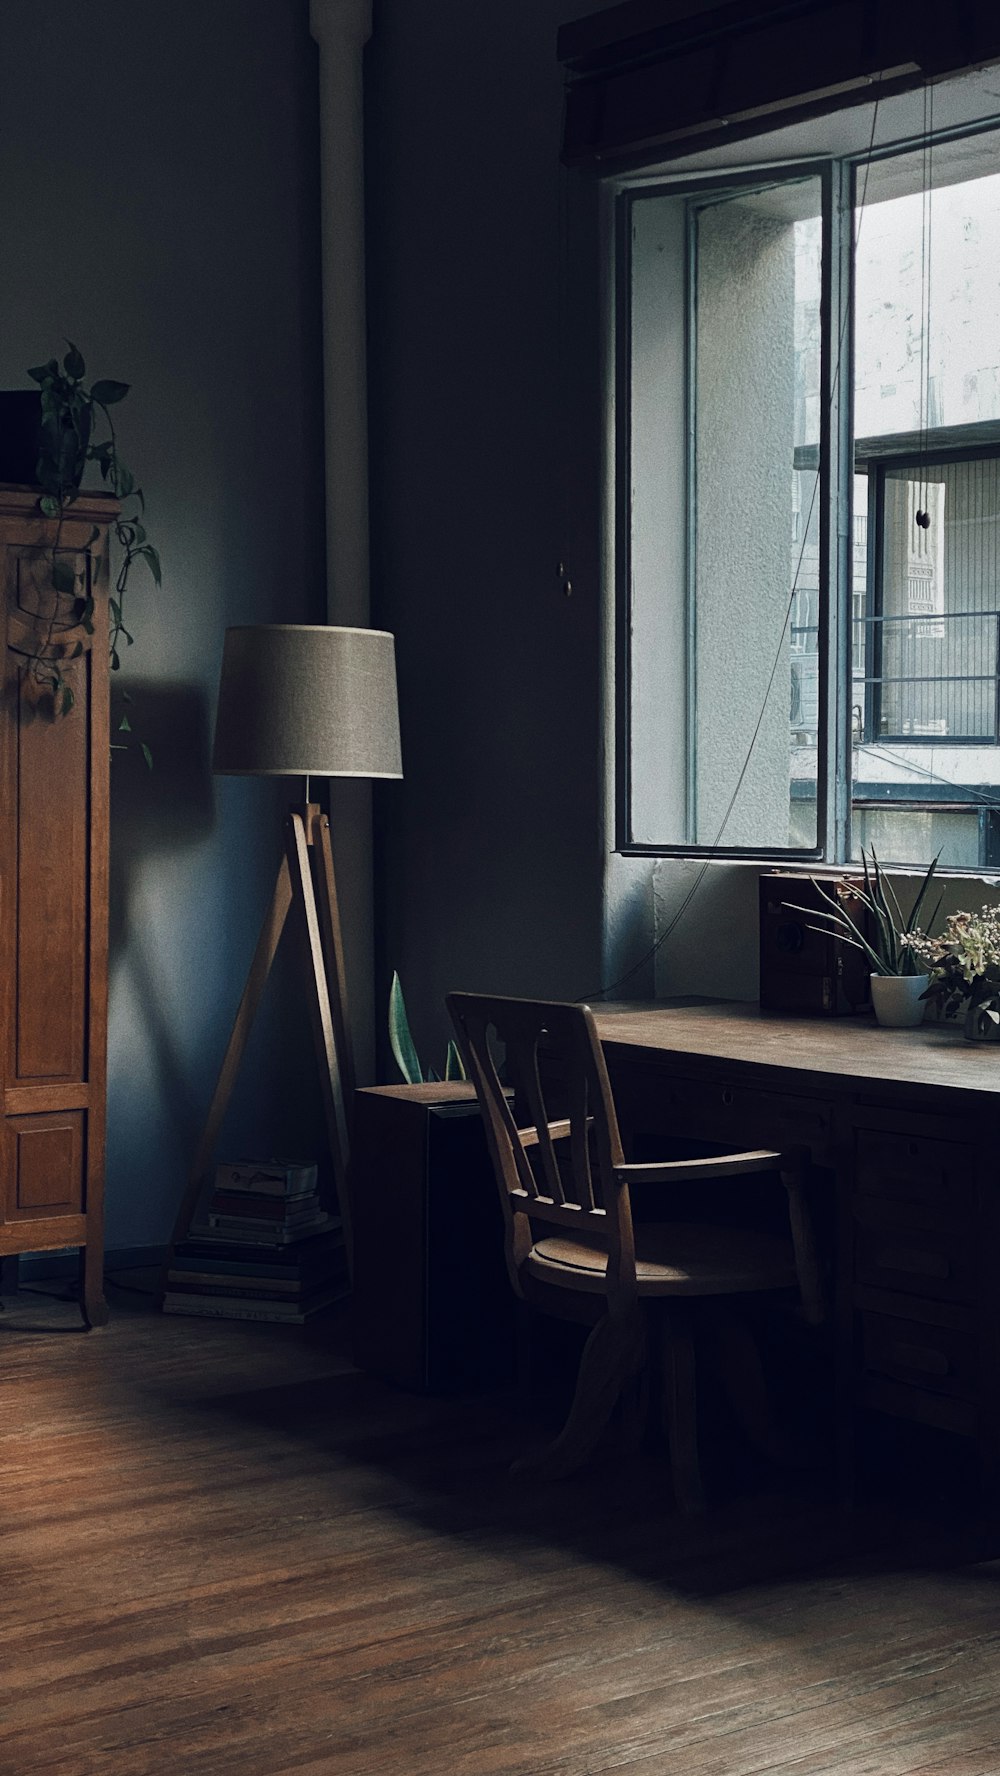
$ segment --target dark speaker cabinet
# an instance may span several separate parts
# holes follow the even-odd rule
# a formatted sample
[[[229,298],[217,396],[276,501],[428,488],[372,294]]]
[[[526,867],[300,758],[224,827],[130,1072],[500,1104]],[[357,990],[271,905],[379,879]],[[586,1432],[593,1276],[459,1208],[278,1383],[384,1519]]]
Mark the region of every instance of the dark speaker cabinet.
[[[471,1085],[445,1084],[365,1088],[356,1093],[352,1172],[354,1231],[353,1325],[355,1359],[359,1366],[405,1388],[435,1393],[482,1391],[511,1379],[514,1371],[515,1300],[506,1270],[502,1211],[477,1103]]]

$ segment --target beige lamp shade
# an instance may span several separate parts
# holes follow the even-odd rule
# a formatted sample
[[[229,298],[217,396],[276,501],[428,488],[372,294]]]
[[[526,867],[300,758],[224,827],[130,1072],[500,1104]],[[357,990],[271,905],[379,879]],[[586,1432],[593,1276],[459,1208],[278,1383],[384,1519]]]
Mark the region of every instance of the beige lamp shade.
[[[262,625],[228,628],[225,635],[212,767],[219,774],[329,776],[396,778],[402,777],[394,656],[394,637],[386,631],[338,626]]]

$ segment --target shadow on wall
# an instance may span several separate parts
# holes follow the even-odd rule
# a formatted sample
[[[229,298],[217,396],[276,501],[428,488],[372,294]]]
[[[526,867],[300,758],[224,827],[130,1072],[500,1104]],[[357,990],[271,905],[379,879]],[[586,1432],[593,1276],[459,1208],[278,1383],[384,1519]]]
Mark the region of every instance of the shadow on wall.
[[[758,868],[745,864],[709,863],[697,858],[660,859],[653,871],[655,933],[662,946],[656,954],[656,997],[695,994],[724,999],[756,1000],[758,996]],[[663,934],[672,926],[669,937],[663,942]]]
[[[111,827],[109,967],[113,971],[127,949],[134,990],[144,1008],[145,1022],[174,1125],[180,1129],[195,1125],[204,1107],[192,1097],[190,1071],[178,1049],[177,1033],[166,1010],[169,999],[164,982],[152,977],[149,945],[130,941],[136,886],[148,864],[159,854],[175,855],[206,840],[216,823],[211,771],[207,696],[202,686],[130,680],[129,702],[115,685],[112,696],[112,736],[114,753]],[[147,766],[140,745],[149,746],[153,768]],[[123,715],[127,715],[132,733],[119,731]]]

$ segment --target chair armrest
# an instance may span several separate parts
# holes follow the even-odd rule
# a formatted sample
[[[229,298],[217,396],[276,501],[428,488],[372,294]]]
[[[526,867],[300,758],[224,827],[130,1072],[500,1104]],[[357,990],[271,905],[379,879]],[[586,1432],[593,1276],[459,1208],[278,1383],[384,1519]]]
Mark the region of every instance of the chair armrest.
[[[659,1183],[708,1180],[778,1170],[789,1157],[777,1151],[757,1150],[701,1159],[631,1164],[624,1164],[615,1168],[615,1177],[621,1183]]]

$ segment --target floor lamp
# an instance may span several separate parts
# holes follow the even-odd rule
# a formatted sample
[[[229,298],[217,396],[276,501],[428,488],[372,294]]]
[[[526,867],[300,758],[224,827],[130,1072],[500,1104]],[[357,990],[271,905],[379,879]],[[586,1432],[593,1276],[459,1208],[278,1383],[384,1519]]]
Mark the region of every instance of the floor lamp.
[[[318,1063],[336,1192],[349,1262],[352,1266],[351,1209],[348,1186],[349,1130],[354,1071],[339,910],[328,816],[308,796],[312,776],[398,779],[402,777],[392,634],[382,631],[334,626],[264,625],[229,628],[225,635],[212,767],[217,774],[303,777],[306,783],[303,804],[291,809],[285,820],[285,849],[168,1251],[186,1234],[212,1164],[216,1143],[258,1006],[289,914],[298,925],[305,965],[305,985]]]

